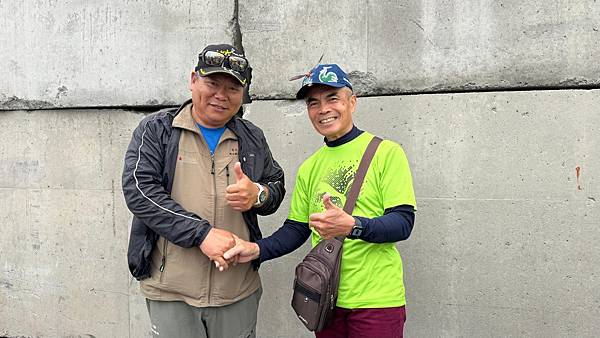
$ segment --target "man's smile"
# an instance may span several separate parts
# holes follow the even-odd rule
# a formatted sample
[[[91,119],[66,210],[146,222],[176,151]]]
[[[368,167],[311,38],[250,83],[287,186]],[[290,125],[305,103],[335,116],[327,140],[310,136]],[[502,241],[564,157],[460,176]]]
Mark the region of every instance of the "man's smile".
[[[319,124],[327,124],[336,120],[337,118],[338,117],[330,116],[328,117],[326,117],[319,120]]]

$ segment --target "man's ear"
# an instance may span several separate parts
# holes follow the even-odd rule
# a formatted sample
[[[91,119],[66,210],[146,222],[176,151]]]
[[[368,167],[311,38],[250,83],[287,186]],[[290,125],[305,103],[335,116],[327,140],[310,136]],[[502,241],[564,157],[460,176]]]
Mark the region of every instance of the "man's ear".
[[[350,98],[350,103],[352,108],[351,109],[352,113],[354,113],[356,106],[357,98],[355,94],[353,92]]]
[[[197,80],[196,73],[195,71],[192,71],[190,77],[189,86],[188,86],[191,91],[193,86]]]

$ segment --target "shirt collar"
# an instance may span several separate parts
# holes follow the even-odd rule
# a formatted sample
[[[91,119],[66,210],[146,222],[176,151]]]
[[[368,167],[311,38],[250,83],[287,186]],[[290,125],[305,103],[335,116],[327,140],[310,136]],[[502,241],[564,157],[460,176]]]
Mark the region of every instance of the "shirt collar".
[[[364,132],[356,127],[357,126],[353,125],[353,128],[347,133],[341,137],[333,141],[328,141],[325,137],[324,140],[325,142],[328,147],[336,147],[344,144],[349,142],[353,140]]]

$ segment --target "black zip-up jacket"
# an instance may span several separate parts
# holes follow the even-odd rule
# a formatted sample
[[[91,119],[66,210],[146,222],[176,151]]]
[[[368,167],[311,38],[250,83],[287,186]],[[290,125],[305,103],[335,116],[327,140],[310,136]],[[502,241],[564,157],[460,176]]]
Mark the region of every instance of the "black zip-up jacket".
[[[133,132],[133,136],[125,155],[122,182],[123,191],[126,203],[133,216],[128,251],[128,263],[131,274],[139,280],[150,277],[150,257],[159,235],[176,245],[187,248],[199,246],[212,226],[199,216],[187,211],[170,197],[177,158],[181,129],[172,127],[173,118],[192,100],[188,100],[179,107],[161,110],[144,118]],[[253,181],[269,187],[269,197],[262,206],[243,212],[243,218],[248,227],[251,242],[263,238],[258,224],[257,215],[266,215],[274,213],[282,202],[285,192],[283,171],[272,156],[262,130],[250,122],[234,116],[226,125],[238,137],[238,153],[243,172]],[[259,261],[254,260],[254,268],[258,269]]]

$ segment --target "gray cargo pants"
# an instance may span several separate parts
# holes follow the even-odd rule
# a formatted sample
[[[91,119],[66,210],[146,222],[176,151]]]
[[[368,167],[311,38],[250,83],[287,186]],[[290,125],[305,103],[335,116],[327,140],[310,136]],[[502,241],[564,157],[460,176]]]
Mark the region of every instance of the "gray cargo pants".
[[[256,338],[257,309],[263,289],[259,289],[249,296],[235,303],[220,307],[208,307],[200,308],[192,306],[180,301],[160,301],[146,300],[151,322],[152,337],[160,338]]]

